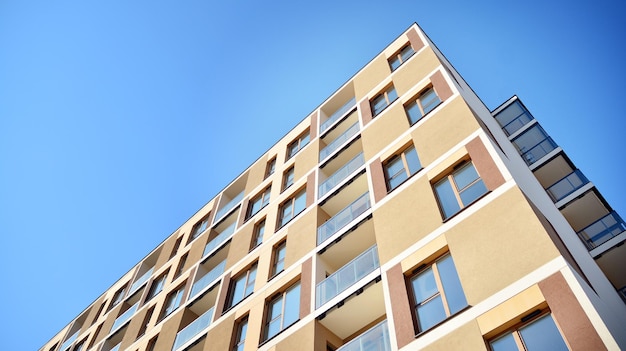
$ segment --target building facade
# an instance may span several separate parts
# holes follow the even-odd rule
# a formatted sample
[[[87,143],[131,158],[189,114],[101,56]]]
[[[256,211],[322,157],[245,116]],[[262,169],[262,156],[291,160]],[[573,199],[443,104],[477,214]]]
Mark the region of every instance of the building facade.
[[[345,350],[615,350],[626,347],[626,306],[618,293],[624,291],[626,225],[515,96],[492,112],[486,107],[425,34],[415,23],[288,133],[42,347],[41,351],[112,351]]]

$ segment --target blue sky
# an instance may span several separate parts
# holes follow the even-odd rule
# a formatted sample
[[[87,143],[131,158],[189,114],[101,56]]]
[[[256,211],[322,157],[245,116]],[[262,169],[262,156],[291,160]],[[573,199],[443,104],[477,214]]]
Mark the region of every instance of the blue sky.
[[[615,210],[626,216],[626,186],[622,180],[625,122],[622,105],[626,72],[624,4],[619,1],[570,2],[567,7],[544,1],[507,2],[501,1],[319,1],[313,2],[273,1],[65,1],[2,0],[0,6],[0,272],[3,282],[0,296],[4,302],[0,335],[5,350],[37,350],[119,278],[326,98],[415,21],[420,24],[491,110],[516,93],[549,133],[600,190]]]

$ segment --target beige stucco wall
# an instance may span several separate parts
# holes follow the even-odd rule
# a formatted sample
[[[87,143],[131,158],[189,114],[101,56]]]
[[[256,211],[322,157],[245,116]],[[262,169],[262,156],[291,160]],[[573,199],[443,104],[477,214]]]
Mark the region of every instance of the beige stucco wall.
[[[397,101],[387,108],[372,120],[362,132],[363,146],[363,151],[365,159],[369,159],[385,148],[388,144],[392,142],[410,127],[405,113],[403,105]]]
[[[426,47],[421,52],[417,53],[394,72],[393,77],[394,85],[399,95],[407,92],[415,85],[427,76],[441,64],[440,62],[430,47]]]
[[[427,351],[444,351],[457,350],[470,351],[475,350],[477,351],[488,350],[483,340],[477,321],[471,321],[458,328],[429,345],[422,350]]]

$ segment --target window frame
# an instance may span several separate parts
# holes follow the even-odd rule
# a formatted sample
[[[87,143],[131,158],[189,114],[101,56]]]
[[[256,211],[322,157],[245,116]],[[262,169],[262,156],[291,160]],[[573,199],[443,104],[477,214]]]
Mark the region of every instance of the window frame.
[[[416,149],[413,144],[409,144],[383,162],[383,169],[387,191],[388,193],[397,188],[413,176],[423,169]],[[410,164],[408,160],[409,158],[408,154],[411,150],[415,153],[415,157],[418,163],[418,168],[411,172]],[[392,175],[388,172],[391,167],[398,159],[402,165],[402,173],[400,170]],[[403,175],[406,177],[398,183],[392,186],[392,181]]]
[[[111,300],[111,302],[107,310],[108,311],[109,311],[123,301],[126,294],[128,292],[125,290],[129,287],[128,283],[127,282],[124,286],[117,290]],[[97,319],[99,315],[95,317]]]
[[[184,271],[184,267],[186,263],[186,261],[188,257],[189,252],[186,252],[186,253],[182,255],[178,263],[177,268],[175,272],[174,279],[180,276]]]
[[[225,312],[232,308],[252,294],[254,291],[254,287],[258,273],[258,262],[254,262],[254,263],[245,269],[245,271],[241,272],[236,276],[232,278],[229,288],[226,307],[224,312]],[[244,281],[243,286],[242,295],[239,297],[235,296],[235,292],[237,285],[240,281]]]
[[[247,333],[248,323],[249,316],[247,314],[241,318],[237,321],[235,323],[232,345],[230,349],[233,351],[243,350],[245,346],[245,341]]]
[[[285,270],[285,264],[286,250],[287,240],[285,239],[275,245],[272,251],[272,260],[271,267],[270,276],[269,280],[273,278]]]
[[[415,124],[443,103],[433,86],[428,86],[427,88],[423,89],[414,97],[409,100],[404,106],[408,121],[411,126]],[[438,101],[433,105],[425,105],[430,108],[427,110],[425,109],[424,100],[421,99],[428,97],[426,96],[432,92]],[[412,106],[416,107],[420,114],[414,121],[409,111],[412,110]]]
[[[310,131],[311,130],[307,129],[297,137],[291,142],[287,145],[286,156],[286,161],[292,158],[310,142]]]
[[[400,49],[388,58],[389,67],[393,73],[396,70],[412,57],[416,53],[412,46],[410,42],[406,44]],[[407,49],[411,49],[409,55],[405,57],[404,53],[402,52]],[[393,67],[395,62],[397,62],[397,66]]]
[[[245,219],[247,220],[251,218],[259,212],[264,208],[270,203],[271,189],[271,185],[264,189],[249,201],[246,215]],[[255,205],[260,204],[260,206],[255,211]]]
[[[389,107],[392,103],[398,100],[398,95],[393,84],[391,84],[388,86],[370,100],[370,104],[372,115],[372,117],[376,117]],[[379,101],[384,101],[386,106],[383,106],[378,109],[375,108]]]
[[[446,221],[455,216],[471,205],[479,200],[490,192],[481,176],[471,160],[467,159],[454,166],[451,171],[447,172],[444,176],[440,178],[432,184],[433,191],[437,200],[442,217]],[[456,204],[459,208],[455,211],[447,215],[444,207],[441,194],[438,190],[438,186],[446,182],[449,184],[449,187],[452,191]],[[454,176],[459,174],[466,168],[471,166],[478,177],[461,189],[459,189]],[[480,183],[484,186],[485,191],[475,197],[466,203],[464,203],[461,196],[463,192]],[[449,202],[452,199],[446,198]]]
[[[287,170],[283,172],[283,177],[281,185],[281,192],[283,192],[293,185],[295,182],[295,165],[290,166]]]
[[[266,222],[266,218],[265,217],[255,223],[253,230],[253,232],[250,245],[249,252],[253,250],[257,247],[260,246],[263,242],[263,238],[265,231]]]
[[[159,321],[161,321],[178,309],[182,304],[184,298],[185,286],[185,282],[168,293],[164,301],[160,314]]]
[[[296,217],[301,213],[307,208],[306,201],[306,185],[300,189],[294,192],[294,194],[292,195],[279,206],[278,217],[278,230],[284,226]],[[304,197],[304,206],[300,209],[295,207],[302,198],[300,197]],[[291,209],[290,214],[287,216],[285,212],[285,209],[288,205]]]
[[[288,328],[296,323],[300,320],[301,287],[300,279],[275,294],[271,298],[266,301],[262,334],[262,338],[260,346],[278,335]],[[287,299],[294,295],[289,295],[289,293],[294,291],[297,290],[297,318],[292,321],[290,320],[285,323],[285,317],[287,314]],[[270,325],[276,321],[280,321],[279,328],[274,334],[270,335]],[[278,301],[280,301],[280,312],[276,316],[272,316],[272,312],[276,310],[273,308]]]
[[[169,270],[160,275],[151,282],[150,287],[148,290],[144,304],[148,302],[162,291],[165,285],[165,281],[166,281]],[[159,290],[153,290],[154,287]]]
[[[192,229],[189,242],[193,241],[194,240],[205,232],[210,229],[209,216],[209,214],[205,216],[197,222],[196,222],[192,228]]]
[[[275,172],[276,164],[276,156],[273,156],[267,163],[264,175],[264,179],[266,179],[270,176]]]
[[[545,318],[549,318],[554,325],[557,333],[567,350],[570,350],[565,338],[553,317],[551,311],[547,310],[546,311],[536,310],[526,316],[521,318],[520,322],[502,332],[501,332],[494,336],[485,340],[489,350],[493,351],[494,349],[492,345],[493,342],[500,340],[508,336],[512,336],[515,343],[519,351],[527,351],[526,345],[527,341],[522,337],[522,330]],[[544,336],[547,331],[546,329],[542,329]]]

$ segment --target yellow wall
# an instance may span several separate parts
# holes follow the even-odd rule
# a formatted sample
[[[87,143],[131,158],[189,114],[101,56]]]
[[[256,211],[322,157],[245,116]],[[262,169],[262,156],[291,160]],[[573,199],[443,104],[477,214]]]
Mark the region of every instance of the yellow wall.
[[[422,350],[427,351],[440,351],[461,350],[465,351],[480,350],[488,350],[483,340],[477,321],[472,321],[467,323],[429,345]]]

